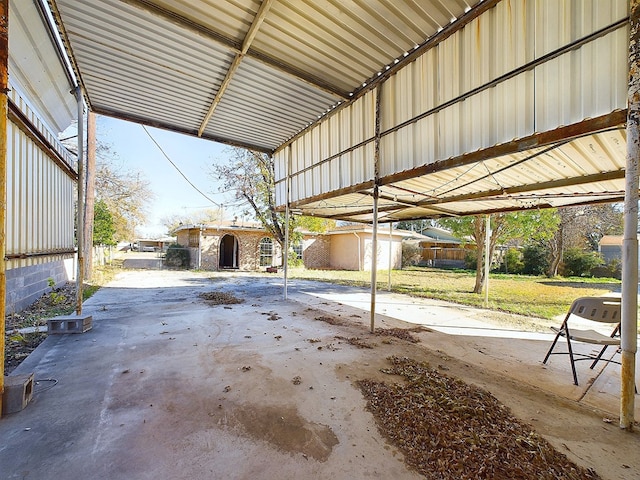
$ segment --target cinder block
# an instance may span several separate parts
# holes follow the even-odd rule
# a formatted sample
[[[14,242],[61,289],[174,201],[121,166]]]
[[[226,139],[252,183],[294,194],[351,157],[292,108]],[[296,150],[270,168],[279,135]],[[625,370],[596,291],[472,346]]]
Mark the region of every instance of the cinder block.
[[[83,333],[92,328],[92,316],[90,315],[79,316],[75,315],[70,315],[68,316],[61,316],[52,318],[47,320],[48,332],[50,334]]]
[[[34,382],[34,373],[18,375],[10,375],[5,377],[5,381],[3,397],[2,414],[8,414],[18,412],[25,408],[32,398]]]

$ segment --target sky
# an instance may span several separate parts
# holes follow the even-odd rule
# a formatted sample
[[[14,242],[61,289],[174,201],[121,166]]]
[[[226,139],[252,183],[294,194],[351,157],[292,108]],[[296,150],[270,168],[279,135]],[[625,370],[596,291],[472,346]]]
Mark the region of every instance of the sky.
[[[162,149],[157,146],[141,125],[103,116],[97,116],[96,129],[97,141],[111,148],[115,162],[121,170],[128,170],[140,173],[149,183],[150,190],[154,193],[154,198],[147,203],[148,219],[147,223],[136,228],[138,235],[143,238],[154,238],[166,235],[166,228],[161,223],[160,218],[176,214],[187,217],[203,209],[217,209],[217,205],[210,202],[186,181],[164,155],[163,150],[169,158],[198,189],[215,202],[229,205],[233,203],[233,193],[219,193],[219,185],[210,174],[211,166],[226,159],[229,146],[199,138],[150,127],[145,127]],[[229,207],[224,207],[225,218],[229,219],[238,214]]]

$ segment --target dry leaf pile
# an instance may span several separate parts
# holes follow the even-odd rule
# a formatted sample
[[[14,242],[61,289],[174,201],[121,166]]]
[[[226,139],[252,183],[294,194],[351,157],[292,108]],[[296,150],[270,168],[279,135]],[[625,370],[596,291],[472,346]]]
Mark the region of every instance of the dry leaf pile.
[[[335,336],[336,339],[342,340],[351,345],[355,346],[359,348],[364,348],[371,349],[378,345],[374,344],[376,343],[371,344],[362,339],[358,337],[351,337]]]
[[[238,304],[243,302],[244,300],[236,297],[232,294],[218,291],[212,292],[204,292],[199,294],[198,296],[206,301],[207,303],[215,305],[221,305]]]
[[[421,340],[410,334],[427,330],[419,326],[411,329],[391,328],[387,329],[379,328],[375,329],[375,335],[380,336],[390,336],[404,340],[413,343],[417,343]]]
[[[403,377],[407,382],[391,384],[366,380],[358,382],[367,402],[367,408],[373,413],[381,433],[403,452],[407,464],[429,479],[447,480],[478,479],[506,479],[537,480],[544,479],[591,480],[600,478],[596,472],[577,466],[524,423],[515,418],[508,409],[487,391],[442,374],[423,363],[408,358],[388,357],[392,366],[382,372]]]
[[[328,316],[320,316],[315,318],[316,321],[321,321],[329,324],[338,326],[339,325],[343,325],[342,321],[334,317]]]

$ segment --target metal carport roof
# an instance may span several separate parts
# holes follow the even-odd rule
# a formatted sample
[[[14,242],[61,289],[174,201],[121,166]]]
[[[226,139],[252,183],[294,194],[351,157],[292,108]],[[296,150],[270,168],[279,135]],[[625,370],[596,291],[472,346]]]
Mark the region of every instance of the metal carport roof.
[[[271,152],[338,104],[348,100],[380,72],[470,9],[472,2],[461,0],[362,0],[343,2],[284,1],[130,0],[49,0],[74,66],[81,79],[88,104],[94,112],[165,128],[225,143]]]
[[[73,65],[80,78],[89,108],[94,112],[248,148],[273,153],[398,71],[425,51],[501,2],[494,0],[475,2],[468,0],[362,0],[317,2],[308,0],[242,0],[238,1],[184,0],[49,0]],[[625,109],[594,120],[578,132],[560,132],[552,139],[533,138],[510,146],[502,144],[489,152],[469,152],[463,156],[380,177],[380,221],[485,213],[526,208],[554,207],[595,202],[622,201],[624,189]],[[366,222],[372,221],[374,180],[325,191],[291,203],[299,213]],[[623,17],[609,31],[627,26]]]

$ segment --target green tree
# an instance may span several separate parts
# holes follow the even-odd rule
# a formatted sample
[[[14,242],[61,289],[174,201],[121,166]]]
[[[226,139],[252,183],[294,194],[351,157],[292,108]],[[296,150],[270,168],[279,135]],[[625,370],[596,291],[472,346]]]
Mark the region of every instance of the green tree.
[[[550,238],[557,228],[557,218],[552,210],[529,210],[516,212],[491,214],[490,219],[491,228],[488,252],[488,259],[492,259],[497,244],[512,241],[524,242],[526,240],[536,239],[538,240]],[[450,229],[454,235],[464,241],[472,241],[477,245],[476,278],[473,293],[482,293],[486,279],[484,278],[485,250],[485,217],[481,216],[474,217],[466,217],[439,219],[438,223],[444,227]]]
[[[546,275],[549,269],[549,262],[550,258],[548,244],[543,242],[529,242],[523,249],[523,268],[522,273],[529,275]]]
[[[523,257],[522,252],[516,248],[511,247],[506,250],[501,267],[501,271],[503,271],[506,273],[517,274],[522,273],[524,268]]]
[[[228,149],[229,159],[223,163],[213,165],[211,176],[217,181],[222,181],[221,190],[231,190],[235,192],[235,199],[243,202],[248,207],[246,213],[254,216],[280,245],[284,250],[286,218],[285,212],[277,211],[275,201],[275,165],[272,157],[264,153],[240,148]],[[298,243],[302,237],[300,229],[318,232],[322,232],[335,226],[335,222],[330,220],[290,215],[289,220],[290,244]]]
[[[115,245],[116,243],[114,236],[116,232],[113,222],[113,217],[107,205],[103,200],[100,200],[95,203],[94,210],[93,239],[93,245]]]
[[[569,248],[564,252],[563,259],[565,276],[592,276],[592,270],[604,263],[602,257],[597,252],[591,251],[586,251],[579,248]]]
[[[125,169],[117,164],[113,158],[109,159],[106,155],[112,152],[108,149],[99,149],[99,155],[96,164],[96,199],[104,201],[112,215],[114,227],[116,231],[115,236],[116,240],[129,240],[135,237],[135,229],[137,225],[144,223],[146,216],[146,208],[149,201],[154,197],[149,187],[149,183],[140,172]]]

